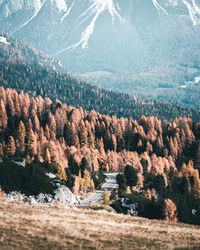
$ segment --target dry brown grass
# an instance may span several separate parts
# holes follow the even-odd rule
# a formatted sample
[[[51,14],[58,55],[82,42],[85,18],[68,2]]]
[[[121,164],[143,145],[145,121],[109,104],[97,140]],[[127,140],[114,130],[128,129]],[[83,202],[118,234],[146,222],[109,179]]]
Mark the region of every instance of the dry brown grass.
[[[70,207],[72,208],[31,206],[29,205],[0,202],[0,249],[173,249],[177,248],[186,249],[200,249],[200,227],[182,224],[172,223],[168,223],[163,221],[149,220],[141,218],[122,215],[102,210],[96,211],[88,207],[86,208]]]

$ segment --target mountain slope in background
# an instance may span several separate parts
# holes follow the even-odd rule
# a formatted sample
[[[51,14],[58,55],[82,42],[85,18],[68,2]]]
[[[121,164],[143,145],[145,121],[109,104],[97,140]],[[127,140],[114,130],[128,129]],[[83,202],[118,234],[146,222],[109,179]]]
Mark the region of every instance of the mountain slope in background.
[[[56,70],[63,71],[64,71],[64,69],[60,62],[61,61],[57,61],[52,57],[48,55],[43,52],[39,51],[35,48],[19,41],[15,37],[8,34],[4,32],[0,31],[0,58],[7,60],[18,61],[22,62],[26,61],[33,64],[39,64],[42,66],[50,67]]]
[[[200,76],[200,49],[200,3],[196,0],[125,0],[47,0],[22,1],[0,0],[0,29],[13,34],[18,38],[29,43],[62,61],[63,65],[72,73],[76,73],[81,77],[104,87],[112,88],[142,96],[151,96],[168,99],[179,100],[185,103],[195,104],[189,97],[190,93],[199,91],[199,86],[195,85],[196,77]],[[151,86],[151,89],[147,95],[145,88]],[[177,94],[170,97],[174,89]]]
[[[169,122],[177,117],[190,117],[195,121],[199,121],[200,115],[199,111],[194,108],[163,101],[143,101],[125,94],[102,89],[98,87],[89,85],[83,81],[79,81],[75,78],[68,74],[60,73],[57,71],[42,66],[37,64],[30,64],[26,62],[12,62],[8,60],[0,59],[0,85],[5,87],[14,88],[18,91],[22,90],[34,96],[39,95],[43,97],[49,97],[53,100],[60,99],[63,103],[77,107],[81,107],[89,111],[94,109],[102,114],[115,115],[118,117],[131,117],[134,119],[139,119],[142,115],[149,116],[156,116],[161,119],[167,119]]]
[[[58,99],[62,100],[64,103],[89,110],[95,109],[97,111],[103,114],[116,115],[119,117],[131,117],[138,120],[142,115],[151,116],[151,115],[156,116],[162,119],[172,120],[180,116],[190,117],[195,121],[199,120],[200,115],[198,110],[190,107],[186,107],[165,101],[155,101],[131,97],[126,94],[105,90],[99,88],[78,80],[69,74],[60,72],[61,71],[67,71],[61,64],[51,57],[24,43],[20,42],[15,38],[3,32],[0,32],[0,85],[17,89],[18,91],[23,90],[35,96],[40,94],[44,97],[49,97],[53,100]],[[191,98],[198,97],[199,93],[195,91],[191,96]],[[197,104],[199,103],[197,98],[195,98]]]

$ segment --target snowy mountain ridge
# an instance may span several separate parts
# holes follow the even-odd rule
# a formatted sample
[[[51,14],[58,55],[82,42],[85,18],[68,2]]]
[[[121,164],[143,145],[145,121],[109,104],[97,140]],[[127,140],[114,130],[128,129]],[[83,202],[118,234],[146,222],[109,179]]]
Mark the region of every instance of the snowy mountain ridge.
[[[66,18],[71,10],[75,5],[80,4],[80,0],[35,0],[31,1],[19,0],[15,1],[11,0],[8,1],[4,0],[0,0],[0,7],[4,9],[4,13],[5,17],[10,16],[20,10],[25,9],[31,9],[34,13],[34,15],[28,19],[31,20],[35,18],[44,5],[50,4],[53,8],[57,7],[58,11],[62,14],[60,21],[62,22],[64,18]],[[121,0],[81,0],[87,5],[86,10],[79,16],[84,18],[84,22],[89,18],[94,15],[94,19],[92,19],[91,25],[92,27],[96,20],[103,11],[108,11],[112,17],[112,18],[117,17],[121,19],[122,18],[119,13],[121,9]],[[169,0],[165,1],[161,0],[147,0],[152,2],[152,3],[157,10],[167,15],[168,14],[168,9],[171,8],[178,10],[186,9],[188,13],[187,13],[190,17],[194,25],[200,24],[200,3],[196,0]],[[126,0],[133,6],[137,4],[138,0]],[[26,21],[22,27],[26,25],[28,21]]]
[[[198,53],[200,46],[200,0],[32,0],[0,0],[0,30],[12,34],[18,39],[23,41],[52,56],[61,61],[62,65],[70,72],[78,75],[82,75],[94,72],[106,72],[105,82],[108,75],[112,75],[111,81],[117,81],[125,83],[133,82],[137,79],[145,78],[151,71],[152,81],[155,82],[155,76],[157,83],[169,82],[168,78],[177,83],[184,82],[185,75],[188,75],[180,64],[184,62],[187,65],[196,65],[200,59]],[[191,79],[190,75],[192,71],[188,71]]]
[[[34,11],[40,10],[44,3],[49,1],[53,6],[55,3],[59,11],[66,11],[67,9],[67,4],[65,0],[31,0],[33,1],[21,0],[14,1],[12,0],[8,1],[4,0],[1,0],[0,3],[1,5],[6,7],[9,11],[9,15],[10,15],[18,11],[18,10],[22,10],[23,8],[27,9],[36,10]]]

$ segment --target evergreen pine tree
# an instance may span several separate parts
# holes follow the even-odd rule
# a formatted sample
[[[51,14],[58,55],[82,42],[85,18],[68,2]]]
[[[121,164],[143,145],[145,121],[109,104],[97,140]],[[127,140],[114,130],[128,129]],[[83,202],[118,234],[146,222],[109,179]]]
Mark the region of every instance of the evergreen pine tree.
[[[23,122],[21,121],[20,121],[17,133],[17,138],[16,140],[17,148],[21,154],[24,154],[25,152],[25,142],[26,130]]]
[[[14,155],[16,151],[15,141],[13,137],[11,135],[8,139],[8,141],[6,149],[6,155],[9,157],[15,156]]]
[[[125,168],[124,174],[125,176],[127,185],[131,187],[131,188],[137,184],[137,170],[130,165],[127,165]]]
[[[82,123],[81,121],[80,128],[79,136],[80,140],[80,146],[82,147],[86,145],[87,145],[88,141],[87,134],[88,136],[87,130],[83,121]]]
[[[3,100],[0,100],[0,132],[4,132],[7,126],[8,118],[6,112],[5,106]]]
[[[80,170],[81,168],[81,178],[84,178],[84,173],[87,168],[88,164],[88,163],[85,157],[83,157],[81,161]]]
[[[44,161],[49,164],[51,163],[51,158],[50,153],[48,148],[45,149]]]
[[[35,135],[32,129],[28,131],[28,150],[30,154],[30,156],[36,156],[37,154],[37,140]]]
[[[68,163],[69,167],[70,170],[72,174],[78,176],[79,174],[79,167],[73,156],[70,156]]]
[[[155,190],[159,192],[160,193],[162,193],[164,191],[165,185],[165,181],[163,175],[161,174],[162,175],[157,175],[154,180],[154,186]]]

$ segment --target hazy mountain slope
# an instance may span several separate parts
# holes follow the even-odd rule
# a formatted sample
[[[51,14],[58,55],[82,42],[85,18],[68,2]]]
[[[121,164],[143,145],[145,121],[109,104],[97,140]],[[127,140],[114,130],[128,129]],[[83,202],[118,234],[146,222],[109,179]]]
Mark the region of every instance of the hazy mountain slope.
[[[71,72],[80,74],[84,79],[91,80],[96,84],[128,92],[135,95],[152,96],[159,98],[178,100],[187,103],[196,104],[190,98],[191,93],[199,91],[197,87],[182,90],[181,85],[187,85],[188,81],[195,82],[195,77],[200,75],[200,41],[200,6],[199,1],[195,0],[107,0],[51,0],[20,1],[20,2],[2,0],[0,4],[0,29],[13,34],[18,38],[29,43],[51,55],[61,60],[63,65]],[[171,89],[160,87],[165,85],[175,87],[176,96]],[[145,90],[149,84],[152,89],[147,94]],[[82,75],[93,72],[92,77]],[[98,71],[104,72],[99,78]]]
[[[64,69],[59,61],[57,61],[52,57],[48,55],[43,52],[39,51],[35,48],[17,40],[15,37],[8,34],[4,32],[0,31],[0,58],[15,61],[13,60],[28,62],[34,64],[38,64],[53,68],[60,71],[64,71]]]
[[[89,110],[94,109],[102,113],[109,114],[115,114],[120,116],[124,116],[138,118],[143,114],[150,115],[157,115],[162,118],[170,120],[178,116],[189,116],[196,120],[199,116],[198,112],[193,109],[176,106],[172,107],[173,105],[169,103],[145,101],[143,102],[139,99],[131,98],[126,95],[103,90],[93,87],[88,84],[81,82],[81,83],[73,77],[57,73],[50,69],[54,68],[60,71],[65,71],[64,67],[57,62],[51,57],[38,50],[19,41],[15,38],[3,32],[0,32],[0,54],[2,69],[1,82],[2,86],[15,88],[19,90],[22,89],[28,92],[40,94],[44,96],[50,96],[54,101],[56,97],[67,103],[67,104],[85,108]],[[86,93],[80,95],[82,88],[87,89]],[[65,92],[60,91],[63,85],[65,86]],[[198,94],[198,92],[194,92],[191,98]],[[46,67],[50,67],[49,69],[45,69]],[[41,91],[40,86],[43,86]],[[56,86],[54,85],[57,80]],[[163,105],[166,107],[163,109]],[[106,102],[107,106],[104,105]]]

